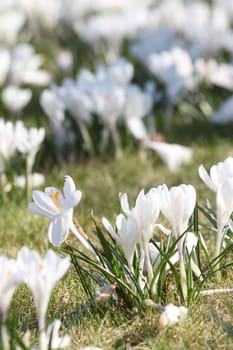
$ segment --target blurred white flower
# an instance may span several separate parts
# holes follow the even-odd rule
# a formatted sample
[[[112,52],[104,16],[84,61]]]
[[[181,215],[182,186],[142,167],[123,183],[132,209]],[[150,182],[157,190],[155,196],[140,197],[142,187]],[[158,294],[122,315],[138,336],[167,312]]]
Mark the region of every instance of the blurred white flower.
[[[171,304],[166,305],[163,312],[162,313],[159,320],[159,324],[162,328],[171,326],[176,323],[181,322],[187,317],[187,312],[188,312],[187,308],[182,306],[178,307],[170,303]]]
[[[31,290],[33,295],[36,307],[38,317],[39,329],[40,332],[45,330],[46,321],[45,321],[48,305],[51,295],[56,283],[62,278],[67,271],[70,265],[70,261],[69,257],[62,258],[50,249],[43,260],[36,251],[30,250],[26,247],[24,247],[18,252],[17,259],[18,265],[20,270],[23,275],[23,280],[28,286]]]
[[[29,187],[32,188],[39,187],[43,185],[45,181],[45,178],[43,174],[37,173],[33,173],[29,175],[28,181],[29,183]],[[19,188],[24,189],[26,186],[26,177],[23,175],[19,176],[16,176],[14,180],[14,185]]]
[[[112,80],[116,83],[121,85],[125,85],[129,83],[131,80],[133,76],[134,72],[134,68],[133,64],[122,57],[121,57],[115,61],[110,65],[108,66],[104,66],[102,65],[97,67],[96,74],[98,78],[102,78],[102,80]]]
[[[49,30],[53,30],[57,25],[60,18],[60,13],[62,9],[63,1],[50,0],[49,3],[45,0],[41,0],[38,2],[33,2],[29,0],[19,0],[19,3],[26,16],[27,16],[30,23],[30,29],[36,31],[41,27]]]
[[[147,138],[147,131],[142,119],[150,113],[152,108],[153,100],[152,94],[146,91],[142,91],[137,85],[130,84],[125,87],[125,102],[123,110],[122,115],[130,132],[131,132],[134,137],[141,140]]]
[[[72,71],[73,65],[73,57],[71,51],[67,50],[63,50],[59,52],[57,58],[56,56],[56,61],[58,66],[62,71],[66,73],[70,73]]]
[[[52,91],[46,89],[45,91],[44,89],[40,97],[40,103],[44,111],[48,117],[50,122],[51,126],[53,126],[53,129],[56,129],[56,126],[61,124],[64,120],[65,119],[64,112],[65,106],[61,99]]]
[[[16,86],[12,85],[10,85],[5,88],[2,93],[2,99],[6,107],[10,113],[15,114],[19,112],[28,104],[31,99],[32,95],[32,91],[29,89],[21,89]]]
[[[177,95],[184,89],[192,88],[194,83],[193,74],[193,64],[188,52],[178,47],[173,47],[170,51],[166,51],[159,53],[154,53],[150,54],[147,60],[147,67],[155,77],[165,84],[167,91],[167,96],[170,101],[174,101]]]
[[[12,9],[14,8],[4,11],[0,11],[0,42],[9,45],[13,45],[17,43],[20,30],[21,30],[25,22],[25,17],[23,13],[23,12],[18,9]]]
[[[187,164],[191,163],[192,159],[193,152],[191,148],[186,146],[184,146],[177,144],[171,144],[164,142],[154,141],[149,139],[145,139],[144,141],[143,139],[143,144],[147,147],[156,151],[168,167],[172,172],[177,172],[179,171],[182,164]]]
[[[137,28],[143,26],[147,20],[148,10],[142,7],[134,8],[122,13],[121,12],[103,13],[97,14],[89,17],[84,21],[77,20],[74,24],[74,31],[85,41],[94,48],[95,52],[99,54],[103,52],[108,62],[114,62],[119,55],[122,42],[126,38],[131,38],[135,33]]]
[[[217,192],[219,187],[222,185],[227,178],[233,178],[233,157],[228,157],[222,162],[220,162],[210,167],[210,174],[208,174],[204,166],[202,165],[199,166],[199,174],[204,183],[209,187],[212,191]]]
[[[61,326],[61,322],[59,319],[55,319],[48,327],[47,330],[42,332],[40,336],[40,350],[57,350],[68,347],[71,339],[69,335],[65,335],[61,337],[59,335],[59,331]]]
[[[8,79],[9,83],[14,84],[18,84],[23,83],[41,86],[48,85],[51,80],[51,76],[47,71],[40,69],[43,62],[43,58],[41,55],[35,54],[35,50],[31,45],[27,44],[19,44],[13,48],[10,54],[11,56],[11,60],[8,75]]]
[[[0,256],[0,311],[3,322],[5,322],[6,321],[8,309],[17,284],[21,282],[22,281],[21,274],[18,268],[17,261],[14,259],[9,259],[3,256]]]
[[[222,63],[219,64],[215,59],[211,58],[209,60],[205,60],[202,58],[200,58],[196,60],[194,65],[195,69],[195,73],[197,74],[197,79],[200,80],[206,80],[210,85],[210,83],[215,85],[229,90],[233,90],[233,66],[232,64]]]
[[[27,162],[27,175],[31,174],[37,152],[38,152],[39,148],[45,137],[45,129],[43,128],[26,128],[23,123],[22,121],[17,121],[15,127],[15,132],[16,146],[19,151],[20,152],[26,156]]]

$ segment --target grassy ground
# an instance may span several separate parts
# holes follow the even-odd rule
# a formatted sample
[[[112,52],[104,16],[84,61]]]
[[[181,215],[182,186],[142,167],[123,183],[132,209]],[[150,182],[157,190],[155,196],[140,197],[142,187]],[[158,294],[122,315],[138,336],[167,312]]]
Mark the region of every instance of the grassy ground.
[[[82,307],[86,301],[86,297],[72,268],[61,282],[57,285],[50,303],[48,315],[49,320],[62,317],[67,332],[72,335],[72,346],[68,349],[73,350],[78,348],[82,345],[94,344],[105,349],[198,349],[232,349],[232,337],[228,336],[217,317],[216,312],[224,320],[233,323],[232,295],[201,297],[197,302],[189,308],[188,319],[183,324],[175,326],[169,329],[158,329],[159,312],[148,310],[140,313],[135,310],[129,312],[108,307],[92,316],[88,311],[81,313]],[[64,174],[68,174],[73,177],[78,187],[83,193],[83,198],[75,210],[75,217],[84,228],[87,233],[91,235],[92,224],[88,214],[92,208],[98,221],[105,215],[112,223],[118,211],[119,205],[118,196],[119,192],[127,192],[132,206],[139,191],[143,188],[147,189],[165,182],[169,186],[184,183],[191,183],[197,188],[198,202],[203,204],[208,197],[213,203],[214,198],[212,194],[201,181],[198,175],[198,167],[202,162],[207,167],[232,155],[233,142],[232,137],[232,128],[217,129],[210,126],[203,128],[199,125],[191,124],[185,128],[178,126],[169,140],[191,145],[194,151],[193,163],[182,167],[179,173],[175,174],[171,173],[157,156],[151,151],[142,150],[133,155],[125,153],[123,157],[118,161],[108,158],[100,160],[93,160],[83,163],[55,168],[46,175],[46,184],[62,187]],[[50,246],[47,236],[48,220],[35,216],[27,210],[27,201],[23,200],[8,201],[0,207],[0,254],[14,257],[21,246],[26,245],[44,254]],[[15,294],[9,316],[17,320],[19,330],[23,331],[29,327],[35,333],[36,320],[32,297],[30,293],[25,286],[20,286]],[[232,287],[233,269],[229,269],[221,283],[221,287]],[[211,243],[211,237],[207,237]]]

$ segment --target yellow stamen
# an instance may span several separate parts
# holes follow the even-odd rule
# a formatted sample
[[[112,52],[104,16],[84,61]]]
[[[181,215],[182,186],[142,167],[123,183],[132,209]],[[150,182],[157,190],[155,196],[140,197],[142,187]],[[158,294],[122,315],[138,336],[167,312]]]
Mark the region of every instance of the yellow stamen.
[[[41,263],[38,264],[38,269],[41,271],[44,267],[45,266]]]
[[[6,278],[5,276],[6,280],[9,280],[12,275],[13,275],[12,271],[8,270],[6,273]]]
[[[59,210],[61,210],[61,206],[59,202],[59,197],[58,199],[60,192],[58,191],[49,195],[50,197],[51,198],[52,198],[56,206]]]

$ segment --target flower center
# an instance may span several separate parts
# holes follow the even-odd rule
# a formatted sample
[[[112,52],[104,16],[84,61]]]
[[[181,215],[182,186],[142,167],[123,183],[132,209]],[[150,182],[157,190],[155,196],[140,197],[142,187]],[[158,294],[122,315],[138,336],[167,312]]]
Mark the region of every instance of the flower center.
[[[59,210],[61,210],[61,206],[59,200],[59,196],[60,192],[58,191],[49,195],[50,197],[51,198],[52,198],[56,206]]]
[[[41,271],[44,267],[43,263],[39,263],[38,265],[38,269]]]
[[[8,281],[11,277],[13,275],[12,271],[8,270],[6,273],[5,279]]]

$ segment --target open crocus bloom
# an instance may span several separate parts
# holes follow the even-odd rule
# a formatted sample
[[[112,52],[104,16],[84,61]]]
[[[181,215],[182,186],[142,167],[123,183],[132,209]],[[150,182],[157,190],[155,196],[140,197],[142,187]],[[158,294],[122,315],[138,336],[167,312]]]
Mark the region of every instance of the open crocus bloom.
[[[29,208],[33,213],[47,217],[51,220],[48,231],[49,241],[55,246],[59,246],[67,238],[68,233],[70,229],[87,249],[93,251],[90,245],[87,241],[87,237],[85,237],[80,233],[77,230],[73,222],[73,208],[78,204],[80,200],[82,195],[82,191],[76,190],[75,184],[73,180],[70,176],[66,175],[63,189],[63,193],[54,187],[46,187],[44,192],[37,190],[33,191],[32,195],[34,202],[29,203]]]
[[[159,321],[159,325],[162,327],[167,327],[184,320],[186,318],[187,314],[187,308],[182,306],[178,307],[170,303],[171,304],[166,305],[163,312],[160,317]]]
[[[233,157],[228,157],[222,162],[220,162],[210,168],[210,174],[208,174],[204,166],[200,164],[199,170],[199,174],[204,183],[212,190],[216,193],[219,187],[227,178],[232,177],[233,177]]]
[[[30,250],[26,247],[24,247],[18,252],[17,260],[20,271],[22,271],[23,281],[28,285],[32,292],[37,310],[39,326],[39,331],[44,331],[45,327],[45,318],[49,301],[51,296],[52,291],[56,284],[64,275],[67,271],[69,267],[70,262],[69,257],[62,258],[50,249],[43,260],[36,251]]]

